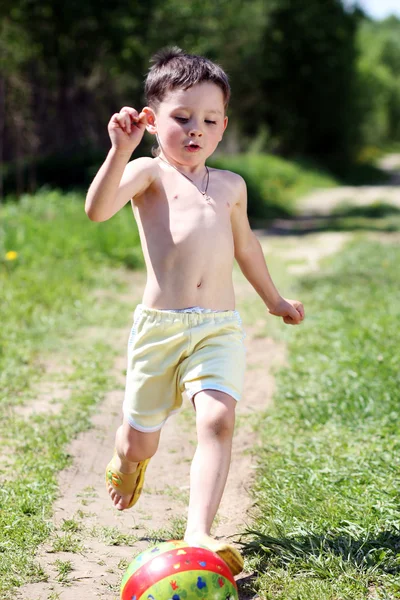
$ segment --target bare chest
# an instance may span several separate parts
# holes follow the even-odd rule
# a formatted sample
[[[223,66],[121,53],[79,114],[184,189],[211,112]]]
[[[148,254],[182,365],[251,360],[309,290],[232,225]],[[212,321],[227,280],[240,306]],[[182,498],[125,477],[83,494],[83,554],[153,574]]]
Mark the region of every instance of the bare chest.
[[[206,195],[202,194],[192,182],[171,177],[161,183],[155,193],[145,199],[137,209],[136,216],[139,220],[148,242],[150,237],[157,239],[159,243],[163,237],[176,247],[185,244],[195,245],[208,241],[210,247],[224,243],[232,243],[231,214],[233,202],[218,185],[209,185]]]

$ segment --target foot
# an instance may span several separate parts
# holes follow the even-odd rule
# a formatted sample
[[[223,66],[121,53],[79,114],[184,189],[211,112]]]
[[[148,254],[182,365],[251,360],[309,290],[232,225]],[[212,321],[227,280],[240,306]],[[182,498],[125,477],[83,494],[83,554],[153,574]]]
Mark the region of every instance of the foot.
[[[138,501],[143,487],[145,471],[148,465],[149,459],[138,463],[122,462],[117,453],[116,452],[106,469],[106,486],[114,506],[119,510],[123,510],[132,507]]]
[[[243,570],[244,562],[242,557],[238,550],[233,546],[221,541],[216,540],[207,534],[194,534],[192,535],[185,535],[185,540],[190,546],[206,548],[219,555],[228,566],[234,576],[239,574]]]

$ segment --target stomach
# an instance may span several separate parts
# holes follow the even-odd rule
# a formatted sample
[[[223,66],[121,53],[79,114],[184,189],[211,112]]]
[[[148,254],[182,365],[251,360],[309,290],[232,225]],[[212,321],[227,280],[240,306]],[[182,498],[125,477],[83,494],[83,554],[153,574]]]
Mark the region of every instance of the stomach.
[[[208,252],[202,255],[195,253],[191,255],[187,253],[173,257],[169,256],[160,257],[160,261],[149,260],[150,257],[145,257],[147,269],[147,280],[143,296],[143,304],[152,308],[172,308],[177,309],[198,306],[215,310],[233,310],[235,306],[235,301],[232,277],[233,261],[233,251],[228,254],[224,253],[225,260],[221,260],[221,255],[214,257],[209,256]]]
[[[232,310],[235,304],[232,277],[234,257],[234,247],[232,230],[228,214],[210,213],[205,214],[188,209],[178,214],[171,213],[168,219],[158,213],[154,214],[152,219],[143,219],[139,229],[147,271],[147,282],[143,297],[143,304],[155,308],[186,308],[192,306],[199,306],[216,310]]]

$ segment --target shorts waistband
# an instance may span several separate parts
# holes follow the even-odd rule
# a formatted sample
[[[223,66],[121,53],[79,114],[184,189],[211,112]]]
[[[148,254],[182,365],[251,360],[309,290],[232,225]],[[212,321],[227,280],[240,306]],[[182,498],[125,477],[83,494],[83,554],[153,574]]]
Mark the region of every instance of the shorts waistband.
[[[134,312],[135,319],[143,315],[156,322],[180,321],[186,323],[196,323],[207,320],[212,321],[221,321],[233,319],[239,320],[239,323],[242,324],[241,318],[239,312],[236,310],[232,310],[214,311],[210,309],[201,309],[201,307],[191,307],[187,309],[157,309],[148,307],[142,304],[138,304]],[[197,308],[202,310],[192,311],[193,308]]]

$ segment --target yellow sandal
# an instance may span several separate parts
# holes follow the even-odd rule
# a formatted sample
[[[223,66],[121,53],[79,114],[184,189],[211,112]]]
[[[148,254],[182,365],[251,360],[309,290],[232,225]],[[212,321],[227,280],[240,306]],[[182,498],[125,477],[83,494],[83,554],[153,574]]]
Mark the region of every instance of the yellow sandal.
[[[205,538],[201,538],[198,542],[193,544],[189,542],[192,545],[205,548],[219,555],[221,559],[225,562],[234,576],[242,572],[244,565],[244,561],[239,551],[233,546],[226,543],[216,540],[210,536],[206,536]]]
[[[227,544],[222,543],[217,545],[214,551],[212,547],[208,549],[212,550],[217,553],[220,557],[228,566],[233,575],[237,575],[243,571],[244,563],[243,558],[238,550],[234,546]]]
[[[106,468],[105,477],[106,483],[114,489],[119,495],[127,495],[132,492],[132,496],[127,508],[131,508],[138,500],[143,488],[145,472],[150,459],[139,462],[136,471],[129,474],[120,472],[114,465],[115,453],[114,456]]]

